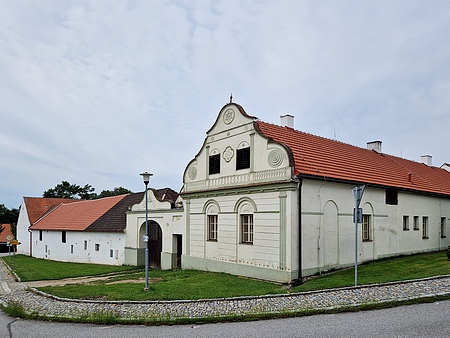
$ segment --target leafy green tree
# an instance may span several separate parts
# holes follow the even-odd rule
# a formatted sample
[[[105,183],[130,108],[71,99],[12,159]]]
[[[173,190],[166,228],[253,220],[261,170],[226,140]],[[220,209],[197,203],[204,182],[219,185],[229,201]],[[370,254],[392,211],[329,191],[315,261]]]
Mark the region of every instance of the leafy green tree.
[[[62,183],[57,185],[53,188],[49,189],[43,193],[43,197],[52,198],[63,198],[86,199],[92,199],[98,196],[94,193],[95,189],[91,185],[87,184],[83,187],[76,184],[71,184],[66,181],[62,181]]]
[[[123,187],[117,187],[113,189],[115,190],[104,190],[98,195],[98,199],[99,198],[114,196],[121,195],[129,193],[133,192],[132,191]]]
[[[15,236],[16,233],[16,226],[18,219],[19,214],[19,210],[14,208],[12,209],[8,209],[4,204],[0,204],[0,225],[3,224],[10,224],[11,226],[11,230]],[[0,233],[4,230],[2,229],[1,228]]]

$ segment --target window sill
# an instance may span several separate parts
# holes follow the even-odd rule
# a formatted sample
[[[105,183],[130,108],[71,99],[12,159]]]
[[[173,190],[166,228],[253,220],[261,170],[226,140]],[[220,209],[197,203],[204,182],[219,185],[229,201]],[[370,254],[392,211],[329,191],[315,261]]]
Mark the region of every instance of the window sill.
[[[448,236],[441,236],[441,238],[446,238]]]
[[[417,228],[418,229],[412,229],[415,231],[421,230]]]
[[[409,231],[411,229],[404,228],[403,231]]]
[[[361,241],[366,242],[371,242],[374,240],[368,239],[364,239]]]
[[[218,242],[218,240],[216,239],[208,239],[207,242]]]
[[[423,236],[422,239],[429,239],[429,237],[425,236]]]
[[[240,244],[245,245],[253,245],[253,242],[240,242]]]

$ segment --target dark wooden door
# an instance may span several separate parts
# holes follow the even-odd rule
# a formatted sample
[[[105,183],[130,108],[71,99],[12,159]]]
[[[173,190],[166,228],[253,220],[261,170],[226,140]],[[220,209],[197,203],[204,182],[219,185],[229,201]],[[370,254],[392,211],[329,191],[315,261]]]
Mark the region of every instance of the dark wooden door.
[[[159,224],[155,222],[151,222],[149,225],[149,268],[160,268],[161,266],[162,239],[162,232]]]

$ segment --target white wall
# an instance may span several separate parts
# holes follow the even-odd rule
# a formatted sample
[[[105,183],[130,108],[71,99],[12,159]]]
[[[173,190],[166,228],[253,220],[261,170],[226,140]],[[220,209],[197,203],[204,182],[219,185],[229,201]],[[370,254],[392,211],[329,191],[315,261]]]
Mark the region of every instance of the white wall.
[[[28,232],[28,228],[30,225],[26,208],[26,205],[23,199],[22,199],[17,226],[17,238],[21,244],[17,246],[17,251],[19,254],[30,255],[30,233]]]
[[[398,205],[389,205],[385,203],[385,189],[366,187],[361,204],[364,214],[370,214],[372,222],[372,240],[363,242],[361,234],[361,225],[358,226],[358,258],[359,262],[403,254],[409,254],[444,249],[450,244],[450,237],[441,238],[440,229],[441,217],[446,217],[446,230],[448,235],[450,211],[450,200],[441,198],[402,192],[398,192]],[[355,256],[355,227],[352,217],[354,201],[350,185],[346,184],[309,180],[304,179],[302,193],[302,264],[305,275],[327,270],[340,266],[348,266],[354,264]],[[422,238],[422,216],[428,216],[428,239]],[[410,225],[407,231],[403,230],[403,215],[409,216]],[[419,230],[413,230],[413,216],[419,216]]]
[[[62,243],[62,231],[42,231],[42,241],[39,240],[39,230],[32,230],[33,257],[49,259],[59,261],[85,263],[105,264],[112,265],[121,265],[125,263],[124,252],[125,241],[126,237],[124,233],[111,233],[89,232],[66,231],[66,243]],[[87,246],[85,249],[85,241]]]

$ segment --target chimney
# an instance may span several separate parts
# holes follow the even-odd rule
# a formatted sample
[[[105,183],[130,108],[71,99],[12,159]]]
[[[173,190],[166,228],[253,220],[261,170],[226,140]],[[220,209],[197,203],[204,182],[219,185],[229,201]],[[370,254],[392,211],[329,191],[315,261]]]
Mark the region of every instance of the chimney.
[[[432,166],[432,156],[430,155],[425,155],[421,156],[422,163],[426,164],[428,166]]]
[[[369,150],[373,150],[377,152],[378,153],[382,153],[382,141],[372,141],[367,143],[367,149]]]
[[[285,127],[294,128],[294,116],[287,114],[288,115],[284,115],[280,116],[281,120],[281,126]]]

